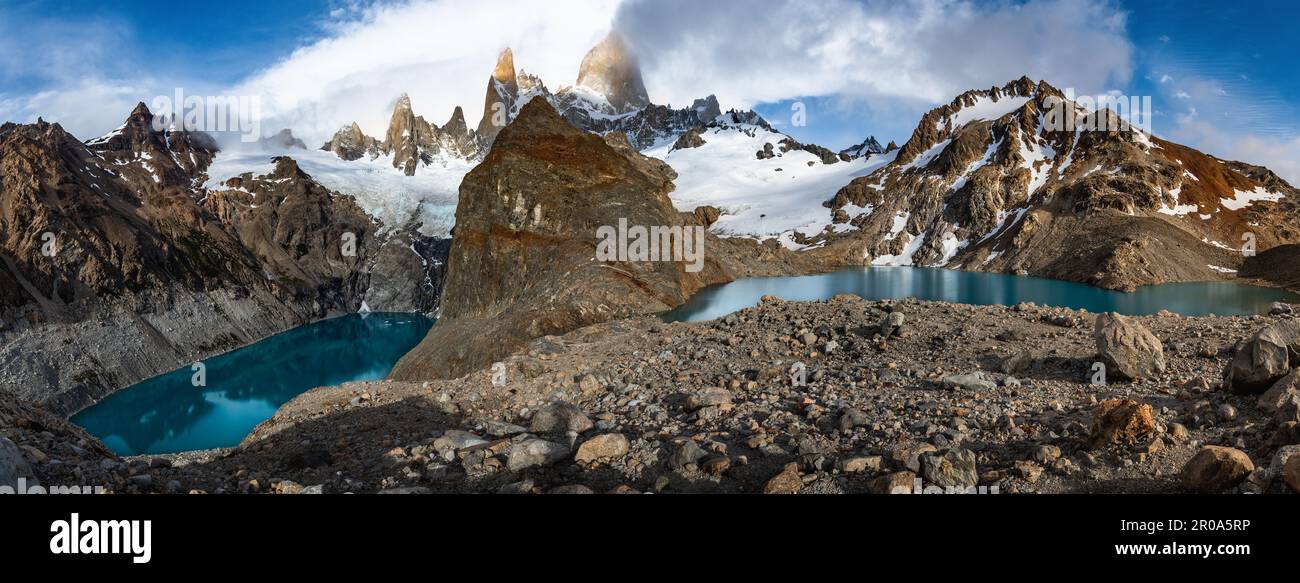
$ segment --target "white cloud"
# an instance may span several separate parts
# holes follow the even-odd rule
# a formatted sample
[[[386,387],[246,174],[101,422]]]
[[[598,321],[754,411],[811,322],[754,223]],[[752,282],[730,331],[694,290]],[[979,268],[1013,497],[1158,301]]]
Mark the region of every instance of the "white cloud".
[[[356,120],[368,134],[382,136],[388,124],[393,103],[403,92],[410,94],[415,112],[440,125],[446,122],[457,105],[462,106],[469,124],[475,127],[481,115],[487,83],[500,49],[512,47],[517,67],[541,76],[551,90],[575,82],[581,57],[609,31],[618,0],[571,0],[543,9],[533,0],[503,0],[483,2],[464,0],[438,0],[368,7],[349,20],[328,25],[333,36],[302,48],[229,91],[233,94],[262,96],[265,132],[288,126],[310,143],[321,143],[343,125]]]
[[[915,0],[908,2],[877,0],[628,0],[621,6],[616,23],[641,55],[652,100],[684,103],[707,92],[715,92],[724,104],[744,107],[798,97],[837,94],[869,98],[921,99],[932,103],[946,102],[965,90],[1000,85],[1024,75],[1092,95],[1131,79],[1133,46],[1126,37],[1126,15],[1111,3],[1080,0],[1044,0],[1025,3],[1000,2],[987,4],[950,0]]]

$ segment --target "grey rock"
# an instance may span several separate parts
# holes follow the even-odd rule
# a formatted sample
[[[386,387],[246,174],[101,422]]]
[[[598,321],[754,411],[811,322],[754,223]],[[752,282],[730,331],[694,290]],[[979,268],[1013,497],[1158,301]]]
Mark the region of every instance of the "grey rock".
[[[25,478],[29,485],[35,485],[34,476],[28,463],[21,451],[12,441],[4,437],[0,437],[0,486],[17,487],[19,478]]]
[[[959,487],[964,488],[977,485],[978,481],[975,454],[969,450],[963,449],[950,449],[940,455],[936,454],[922,456],[921,461],[922,474],[929,484],[945,487]]]
[[[992,391],[997,389],[997,383],[986,379],[983,373],[978,372],[974,373],[948,376],[942,379],[942,385],[948,389],[963,389],[971,391]]]
[[[1107,368],[1107,377],[1131,380],[1156,377],[1166,369],[1162,343],[1149,330],[1136,321],[1115,313],[1107,313],[1097,316],[1094,331],[1094,337],[1099,358]]]
[[[567,457],[570,449],[561,444],[538,439],[531,439],[512,446],[509,451],[507,459],[507,468],[511,471],[520,471],[528,468],[552,464]]]
[[[530,431],[540,434],[555,434],[564,435],[570,432],[574,432],[580,434],[593,428],[594,424],[578,406],[562,401],[555,401],[545,406],[536,412],[532,418],[530,425]]]
[[[693,440],[686,440],[670,457],[668,461],[670,469],[679,470],[685,468],[687,465],[694,464],[708,454]]]
[[[1300,363],[1300,323],[1287,321],[1276,323],[1264,328],[1240,345],[1225,374],[1225,384],[1231,391],[1241,394],[1258,394],[1266,391],[1278,381],[1290,373],[1293,367]]]

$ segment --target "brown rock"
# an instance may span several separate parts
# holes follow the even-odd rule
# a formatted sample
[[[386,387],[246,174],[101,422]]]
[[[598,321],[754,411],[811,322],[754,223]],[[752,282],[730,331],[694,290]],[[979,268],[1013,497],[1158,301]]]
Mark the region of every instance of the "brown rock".
[[[620,459],[627,455],[630,449],[629,441],[624,435],[616,433],[611,433],[596,436],[582,443],[578,448],[574,458],[577,463],[589,464],[604,460],[615,460]]]
[[[764,488],[764,494],[794,494],[803,488],[803,482],[798,471],[798,465],[794,463],[790,463],[785,466],[782,472],[771,478],[766,484]]]
[[[1300,493],[1300,456],[1294,456],[1284,465],[1282,475],[1284,482],[1295,492]]]
[[[1216,493],[1236,486],[1254,471],[1254,465],[1247,454],[1237,449],[1217,446],[1204,446],[1184,467],[1180,476],[1182,484],[1187,488],[1204,493]]]
[[[876,494],[912,494],[916,487],[917,475],[909,471],[900,471],[881,476],[871,481],[868,488],[871,493]]]
[[[1109,443],[1119,443],[1132,444],[1155,431],[1156,425],[1152,405],[1131,400],[1121,400],[1113,399],[1102,402],[1095,413],[1091,431],[1094,446]]]

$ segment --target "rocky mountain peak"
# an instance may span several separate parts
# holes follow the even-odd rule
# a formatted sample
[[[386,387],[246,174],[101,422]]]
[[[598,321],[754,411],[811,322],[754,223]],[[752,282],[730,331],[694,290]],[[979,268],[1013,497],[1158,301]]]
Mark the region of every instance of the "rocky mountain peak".
[[[446,133],[454,136],[467,135],[469,132],[465,119],[463,110],[460,106],[456,106],[451,117],[441,129]]]
[[[650,102],[640,71],[638,61],[622,35],[615,30],[588,52],[582,61],[576,86],[591,90],[604,96],[615,110],[620,113],[646,107]]]
[[[353,123],[340,129],[334,136],[321,147],[322,150],[332,152],[344,160],[352,161],[367,157],[373,159],[379,156],[379,145],[377,140],[365,134],[357,123]]]
[[[507,46],[499,55],[496,65],[492,74],[492,78],[502,84],[513,88],[517,87],[516,70],[511,49]]]

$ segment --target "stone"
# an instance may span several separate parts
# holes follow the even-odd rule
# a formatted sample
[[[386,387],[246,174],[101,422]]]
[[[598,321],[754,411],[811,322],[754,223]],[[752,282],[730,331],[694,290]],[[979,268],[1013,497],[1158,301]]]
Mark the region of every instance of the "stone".
[[[497,493],[508,495],[524,495],[532,493],[535,485],[534,481],[530,479],[526,479],[516,482],[505,484],[498,488]]]
[[[488,441],[470,432],[459,430],[448,430],[431,444],[433,448],[445,461],[453,461],[457,451],[486,444]]]
[[[1016,348],[1013,353],[1003,358],[999,364],[999,371],[1007,375],[1019,373],[1028,369],[1032,363],[1032,357],[1030,352],[1023,348]]]
[[[993,391],[997,389],[997,383],[986,379],[981,371],[975,373],[947,376],[942,379],[942,384],[945,388],[953,390],[962,389],[970,391],[981,392]]]
[[[595,425],[578,406],[562,401],[555,401],[543,407],[534,414],[530,423],[530,431],[534,433],[566,435],[570,432],[581,434],[591,429]]]
[[[731,404],[733,397],[731,392],[725,389],[715,387],[711,387],[692,393],[687,396],[686,403],[687,409],[694,411],[705,407],[725,405]]]
[[[1047,464],[1061,457],[1061,451],[1059,447],[1054,445],[1040,445],[1033,450],[1032,459],[1041,464]]]
[[[0,437],[0,487],[7,486],[13,488],[17,487],[19,478],[25,478],[29,485],[34,485],[34,475],[28,463],[21,450],[8,438]]]
[[[630,449],[630,444],[626,437],[618,433],[610,433],[596,436],[583,442],[578,448],[574,458],[577,463],[590,464],[602,460],[615,460],[620,459],[627,455]]]
[[[869,424],[870,420],[866,413],[856,409],[846,409],[842,412],[838,422],[838,429],[843,433],[850,433],[854,428],[864,426]]]
[[[431,488],[420,486],[405,486],[403,487],[389,488],[376,492],[377,494],[384,495],[427,495],[432,493]]]
[[[711,456],[698,463],[701,471],[713,476],[721,476],[729,470],[731,466],[731,461],[729,456]]]
[[[564,485],[551,489],[547,494],[574,495],[591,495],[595,492],[585,485],[577,484],[571,484],[569,485]]]
[[[670,456],[668,463],[670,468],[676,470],[680,470],[689,465],[694,464],[704,457],[708,455],[697,443],[692,440],[687,440]]]
[[[934,485],[946,488],[953,487],[965,488],[977,485],[979,480],[976,465],[975,454],[969,450],[963,449],[950,449],[941,454],[926,455],[921,458],[922,474],[929,485]]]
[[[1013,465],[1013,472],[1019,477],[1030,483],[1036,483],[1040,478],[1043,472],[1043,468],[1033,461],[1016,461]]]
[[[1203,493],[1217,493],[1236,486],[1246,479],[1255,468],[1248,455],[1238,449],[1216,446],[1205,446],[1184,466],[1179,478],[1186,488]]]
[[[1115,313],[1106,313],[1098,316],[1095,323],[1094,338],[1099,358],[1107,368],[1107,377],[1132,380],[1156,377],[1165,371],[1166,366],[1162,344],[1149,330],[1135,320]]]
[[[1281,407],[1293,395],[1300,395],[1300,369],[1295,369],[1286,376],[1280,379],[1258,398],[1257,403],[1258,408],[1268,413],[1272,413]]]
[[[928,443],[912,443],[898,446],[890,451],[890,459],[900,466],[914,473],[921,473],[921,464],[920,460],[921,456],[937,451],[936,447]]]
[[[1225,386],[1233,392],[1240,394],[1257,394],[1265,392],[1279,380],[1288,375],[1294,366],[1300,363],[1300,323],[1286,321],[1273,324],[1262,329],[1239,346],[1225,372]]]
[[[877,472],[881,470],[883,466],[883,458],[880,456],[855,456],[840,460],[839,465],[840,472],[849,473]]]
[[[896,311],[886,314],[879,323],[880,333],[882,337],[888,338],[899,333],[904,325],[906,320],[904,313],[899,311]]]
[[[1152,405],[1131,400],[1110,399],[1101,403],[1095,412],[1091,431],[1091,435],[1094,446],[1109,443],[1135,444],[1139,439],[1154,433],[1156,426]]]
[[[764,487],[763,494],[794,494],[803,488],[803,481],[798,471],[798,465],[794,463],[790,463],[785,466],[781,472],[768,480]]]
[[[1293,456],[1283,468],[1282,477],[1284,482],[1295,492],[1300,493],[1300,456]]]
[[[1275,452],[1268,467],[1268,471],[1270,478],[1278,477],[1282,475],[1285,467],[1291,459],[1300,455],[1300,444],[1294,444],[1281,447]]]
[[[552,464],[565,458],[570,450],[564,445],[539,439],[531,439],[511,446],[507,458],[507,469],[513,472],[521,471],[528,468]]]
[[[900,471],[881,476],[871,481],[868,488],[869,491],[874,494],[913,494],[916,487],[917,475],[910,471]]]

